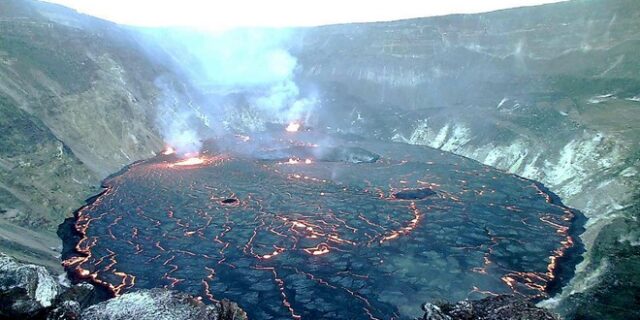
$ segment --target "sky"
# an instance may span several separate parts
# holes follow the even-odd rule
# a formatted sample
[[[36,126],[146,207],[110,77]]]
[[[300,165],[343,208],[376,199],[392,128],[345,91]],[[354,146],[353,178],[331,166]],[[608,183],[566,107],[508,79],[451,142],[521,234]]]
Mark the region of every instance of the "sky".
[[[279,27],[310,26],[354,22],[386,21],[418,17],[436,16],[457,13],[476,13],[508,8],[535,5],[560,1],[556,0],[343,0],[231,0],[225,1],[207,0],[46,0],[44,1],[62,4],[84,13],[123,24],[142,26],[182,26],[208,30],[224,30],[237,27]]]

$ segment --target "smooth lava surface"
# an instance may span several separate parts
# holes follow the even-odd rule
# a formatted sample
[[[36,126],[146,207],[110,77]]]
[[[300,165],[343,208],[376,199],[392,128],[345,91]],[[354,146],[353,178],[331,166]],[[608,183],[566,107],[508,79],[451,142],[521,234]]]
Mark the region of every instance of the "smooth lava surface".
[[[104,181],[105,191],[77,212],[74,225],[79,241],[65,239],[65,244],[76,249],[63,263],[74,277],[104,286],[116,295],[142,288],[167,287],[191,293],[206,302],[226,298],[239,303],[253,319],[408,319],[420,314],[420,302],[438,299],[456,300],[503,293],[514,293],[542,298],[557,275],[558,263],[575,244],[570,228],[577,212],[563,205],[540,184],[481,165],[475,161],[423,147],[391,143],[343,140],[339,137],[326,138],[312,132],[289,133],[237,138],[232,149],[210,143],[197,160],[182,159],[170,154],[135,164]]]

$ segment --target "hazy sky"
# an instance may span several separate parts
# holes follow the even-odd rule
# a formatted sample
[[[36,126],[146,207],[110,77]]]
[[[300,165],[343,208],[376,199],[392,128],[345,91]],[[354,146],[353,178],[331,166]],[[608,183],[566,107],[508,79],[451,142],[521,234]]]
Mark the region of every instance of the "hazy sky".
[[[242,26],[306,26],[350,22],[379,21],[440,15],[455,13],[472,13],[489,11],[506,8],[558,2],[558,0],[380,0],[231,0],[223,1],[209,0],[44,0],[66,5],[81,12],[125,24],[151,26],[188,26],[216,30]]]

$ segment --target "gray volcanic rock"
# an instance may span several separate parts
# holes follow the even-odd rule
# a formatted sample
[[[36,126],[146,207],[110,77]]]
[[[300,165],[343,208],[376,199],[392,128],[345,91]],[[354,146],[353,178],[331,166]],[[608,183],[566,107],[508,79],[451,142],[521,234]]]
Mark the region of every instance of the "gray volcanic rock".
[[[133,292],[109,300],[90,307],[82,312],[81,319],[86,320],[123,320],[127,319],[148,320],[195,320],[200,319],[223,320],[238,320],[247,319],[246,314],[237,305],[226,300],[213,305],[206,305],[188,294],[162,289],[152,289]]]
[[[429,188],[419,188],[415,189],[410,189],[401,191],[394,194],[393,197],[397,199],[404,200],[414,200],[423,199],[436,194],[436,192]]]
[[[68,320],[79,319],[82,309],[99,302],[96,292],[96,288],[92,284],[86,283],[78,283],[67,289],[58,296],[54,304],[54,308],[49,312],[47,319],[50,320]]]
[[[319,160],[328,161],[339,161],[353,163],[373,163],[377,161],[380,157],[379,155],[358,147],[337,147],[335,148],[330,148],[323,154],[319,156]]]
[[[83,282],[74,285],[62,292],[57,298],[56,305],[66,301],[73,301],[77,302],[83,308],[96,303],[100,300],[96,297],[96,288],[90,283]]]
[[[460,301],[456,303],[437,303],[439,304],[426,303],[422,306],[426,314],[420,319],[425,320],[469,320],[480,319],[503,320],[558,320],[559,318],[547,310],[537,307],[532,303],[519,297],[506,295],[500,295],[472,301],[466,300]]]
[[[0,318],[23,318],[34,317],[45,312],[45,309],[51,307],[55,300],[61,289],[56,280],[44,267],[28,264],[23,264],[18,262],[4,254],[0,253]]]
[[[0,144],[0,250],[26,261],[53,266],[59,263],[49,248],[58,246],[54,232],[57,225],[82,205],[82,201],[97,190],[100,179],[134,161],[152,156],[163,145],[153,124],[153,114],[160,94],[153,81],[167,73],[165,69],[149,60],[141,47],[133,40],[125,29],[112,23],[85,16],[61,6],[26,0],[7,0],[0,2],[0,104],[0,127],[3,131]],[[12,233],[19,225],[49,236],[45,244],[34,242],[31,237]]]
[[[80,304],[76,301],[71,300],[67,300],[62,302],[58,305],[51,311],[47,317],[47,320],[75,320],[80,318],[81,310]]]

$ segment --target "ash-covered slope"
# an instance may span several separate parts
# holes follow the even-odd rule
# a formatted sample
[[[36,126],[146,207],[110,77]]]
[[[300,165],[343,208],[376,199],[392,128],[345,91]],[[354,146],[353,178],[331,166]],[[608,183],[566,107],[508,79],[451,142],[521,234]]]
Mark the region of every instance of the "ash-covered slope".
[[[302,30],[304,40],[293,46],[302,69],[299,81],[313,84],[323,95],[324,120],[344,131],[433,147],[463,155],[493,166],[542,182],[560,195],[567,204],[580,209],[590,218],[584,240],[589,250],[573,284],[562,296],[588,303],[580,309],[561,304],[569,314],[624,318],[639,298],[640,279],[635,271],[640,262],[638,245],[638,156],[640,152],[640,75],[640,2],[615,0],[611,1],[577,1],[473,15],[458,15],[383,23],[327,26]]]
[[[81,205],[83,199],[94,193],[101,178],[136,160],[154,155],[153,151],[161,148],[162,142],[154,128],[154,102],[157,96],[154,80],[167,72],[165,68],[148,60],[142,49],[132,38],[127,30],[113,24],[79,14],[67,8],[35,1],[5,0],[0,3],[0,126],[2,131],[0,142],[0,250],[26,260],[44,263],[51,267],[59,268],[54,252],[49,248],[58,246],[59,242],[54,233],[55,227]]]

